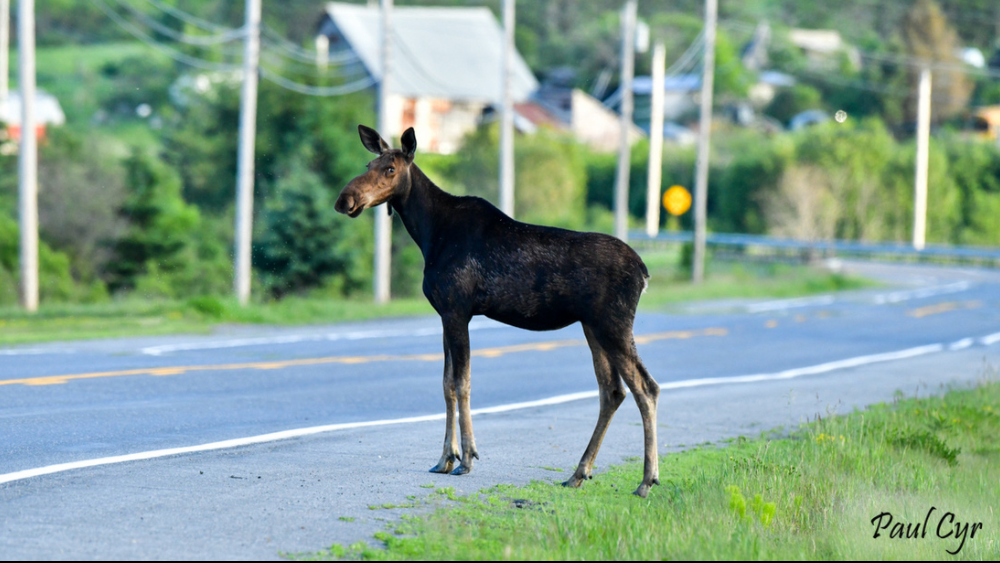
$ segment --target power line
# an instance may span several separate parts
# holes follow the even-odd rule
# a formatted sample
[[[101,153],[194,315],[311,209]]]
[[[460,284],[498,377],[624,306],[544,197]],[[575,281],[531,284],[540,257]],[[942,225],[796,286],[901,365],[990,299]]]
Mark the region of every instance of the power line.
[[[214,62],[190,56],[158,42],[147,34],[123,18],[102,0],[89,0],[117,24],[142,42],[177,61],[206,70],[217,71],[232,71],[240,68],[236,65]]]
[[[326,97],[343,95],[359,91],[374,85],[378,82],[371,76],[361,80],[337,86],[325,87],[302,84],[288,79],[264,67],[260,67],[260,71],[263,78],[279,86],[304,95]]]
[[[158,0],[144,0],[148,3],[180,20],[195,26],[212,31],[221,32],[226,32],[231,31],[235,28],[224,26],[205,20]]]
[[[347,74],[343,73],[344,67],[338,67],[322,68],[318,67],[315,61],[308,63],[282,58],[279,54],[272,51],[261,51],[262,60],[267,61],[271,66],[280,67],[285,71],[304,76],[329,77],[337,77],[344,78],[351,76],[368,75],[367,71],[362,67],[354,65],[347,66],[346,69],[354,72]]]
[[[233,29],[211,36],[203,36],[191,35],[179,32],[157,21],[125,0],[116,0],[116,2],[147,26],[162,34],[182,43],[199,46],[209,46],[238,40],[244,37],[246,31],[242,28]]]
[[[263,35],[268,36],[271,42],[267,44],[285,53],[288,58],[295,59],[304,62],[315,63],[318,55],[315,51],[308,51],[295,45],[264,24],[262,27]],[[351,49],[345,49],[335,53],[330,53],[326,59],[329,64],[342,64],[359,60],[359,57]]]
[[[987,69],[980,69],[963,64],[951,63],[926,59],[909,55],[883,54],[859,51],[861,57],[876,60],[906,65],[919,68],[929,68],[932,70],[947,70],[996,79],[1000,79],[1000,71],[995,71]]]
[[[686,50],[665,72],[665,79],[675,77],[694,69],[703,62],[704,56],[704,29],[695,38]],[[615,93],[602,103],[604,106],[610,108],[615,107],[621,102],[622,90],[619,88]]]

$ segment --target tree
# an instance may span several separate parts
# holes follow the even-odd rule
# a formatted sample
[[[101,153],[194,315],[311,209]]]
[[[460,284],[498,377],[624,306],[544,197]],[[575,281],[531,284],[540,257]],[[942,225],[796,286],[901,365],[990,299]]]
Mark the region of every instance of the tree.
[[[955,66],[955,69],[936,66],[932,71],[932,103],[931,118],[935,121],[940,121],[951,117],[965,109],[975,85],[960,69],[962,62],[956,55],[958,48],[962,46],[957,35],[938,5],[932,0],[918,0],[904,18],[902,29],[903,38],[910,56],[923,60],[928,65],[942,64]],[[913,94],[908,100],[908,115],[916,119],[918,99],[916,92],[921,68],[913,68],[911,74],[911,81]]]
[[[333,209],[337,192],[328,188],[308,165],[312,155],[311,149],[304,145],[281,171],[272,191],[265,201],[254,248],[254,265],[269,293],[277,297],[323,286],[332,287],[337,294],[348,294],[367,287],[371,280],[372,237],[370,213],[363,219],[352,220]]]
[[[181,184],[179,176],[163,162],[141,150],[134,150],[125,163],[127,197],[118,214],[129,222],[126,232],[113,244],[114,259],[108,264],[107,273],[109,288],[113,291],[134,288],[139,277],[148,272],[152,264],[158,273],[170,274],[191,266],[186,264],[182,252],[191,242],[193,233],[200,223],[200,214],[196,208],[185,203],[181,195]]]

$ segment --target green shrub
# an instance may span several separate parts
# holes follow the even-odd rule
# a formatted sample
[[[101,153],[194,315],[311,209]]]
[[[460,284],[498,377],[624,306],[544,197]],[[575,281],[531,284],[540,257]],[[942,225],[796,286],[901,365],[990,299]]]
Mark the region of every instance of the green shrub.
[[[188,297],[194,295],[228,292],[231,269],[219,232],[209,221],[204,221],[197,208],[186,203],[181,195],[180,177],[162,161],[142,150],[135,150],[125,162],[127,198],[118,213],[129,222],[124,234],[113,243],[114,258],[105,271],[111,291],[137,290],[142,295],[168,297]]]
[[[373,241],[372,211],[355,220],[335,212],[334,204],[337,193],[328,188],[308,166],[311,151],[305,146],[291,161],[286,171],[274,185],[272,193],[265,199],[254,249],[254,264],[267,291],[275,297],[322,287],[333,288],[342,295],[368,288],[370,283]]]
[[[54,250],[43,241],[39,241],[38,257],[39,263],[39,297],[41,302],[94,302],[106,300],[108,295],[102,283],[97,281],[86,284],[76,283],[71,274],[69,257],[65,254]],[[20,273],[19,258],[20,231],[17,222],[6,214],[0,212],[0,305],[13,305],[19,302]]]
[[[587,189],[587,156],[585,150],[568,136],[544,129],[532,135],[518,135],[515,141],[515,218],[529,222],[571,228],[582,228],[586,221]],[[449,165],[444,167],[439,159],[429,159],[433,168],[443,175],[443,179],[431,178],[441,187],[454,193],[478,196],[498,205],[499,195],[498,163],[499,155],[498,126],[490,125],[481,127],[469,134]]]

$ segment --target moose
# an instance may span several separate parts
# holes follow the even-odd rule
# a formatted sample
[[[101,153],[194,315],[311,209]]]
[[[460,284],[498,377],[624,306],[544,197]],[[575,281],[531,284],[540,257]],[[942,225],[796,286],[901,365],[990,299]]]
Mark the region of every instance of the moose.
[[[356,219],[366,208],[388,203],[388,213],[396,212],[424,257],[423,292],[441,318],[443,329],[444,365],[443,384],[446,409],[446,429],[442,456],[431,473],[469,474],[478,455],[473,434],[470,406],[470,344],[468,326],[473,316],[480,315],[523,329],[538,331],[555,330],[580,321],[592,354],[599,390],[599,419],[577,469],[563,485],[576,488],[592,476],[593,464],[612,417],[625,398],[626,386],[633,394],[642,417],[645,443],[644,476],[634,495],[646,497],[652,485],[659,484],[656,422],[659,387],[639,358],[632,332],[637,303],[648,284],[649,272],[638,254],[624,242],[605,234],[578,232],[516,221],[482,198],[454,196],[437,187],[413,161],[417,145],[413,128],[406,129],[401,138],[401,149],[392,149],[373,128],[358,125],[362,145],[378,157],[367,163],[367,171],[345,185],[335,204],[335,210]],[[456,410],[461,439],[461,450],[456,435]]]

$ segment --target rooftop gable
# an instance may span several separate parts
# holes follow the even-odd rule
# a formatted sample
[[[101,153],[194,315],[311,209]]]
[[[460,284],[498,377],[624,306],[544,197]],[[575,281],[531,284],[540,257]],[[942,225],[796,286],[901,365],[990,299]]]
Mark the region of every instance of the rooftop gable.
[[[489,8],[396,7],[391,14],[393,27],[390,92],[409,97],[435,97],[453,100],[499,103],[501,96],[502,30]],[[376,80],[381,80],[381,21],[379,8],[333,2],[326,5],[326,13],[329,18],[320,28],[321,33],[339,32],[359,57],[367,70]],[[525,101],[538,87],[537,81],[519,54],[515,51],[511,89],[515,102]],[[336,27],[329,30],[328,23]]]

